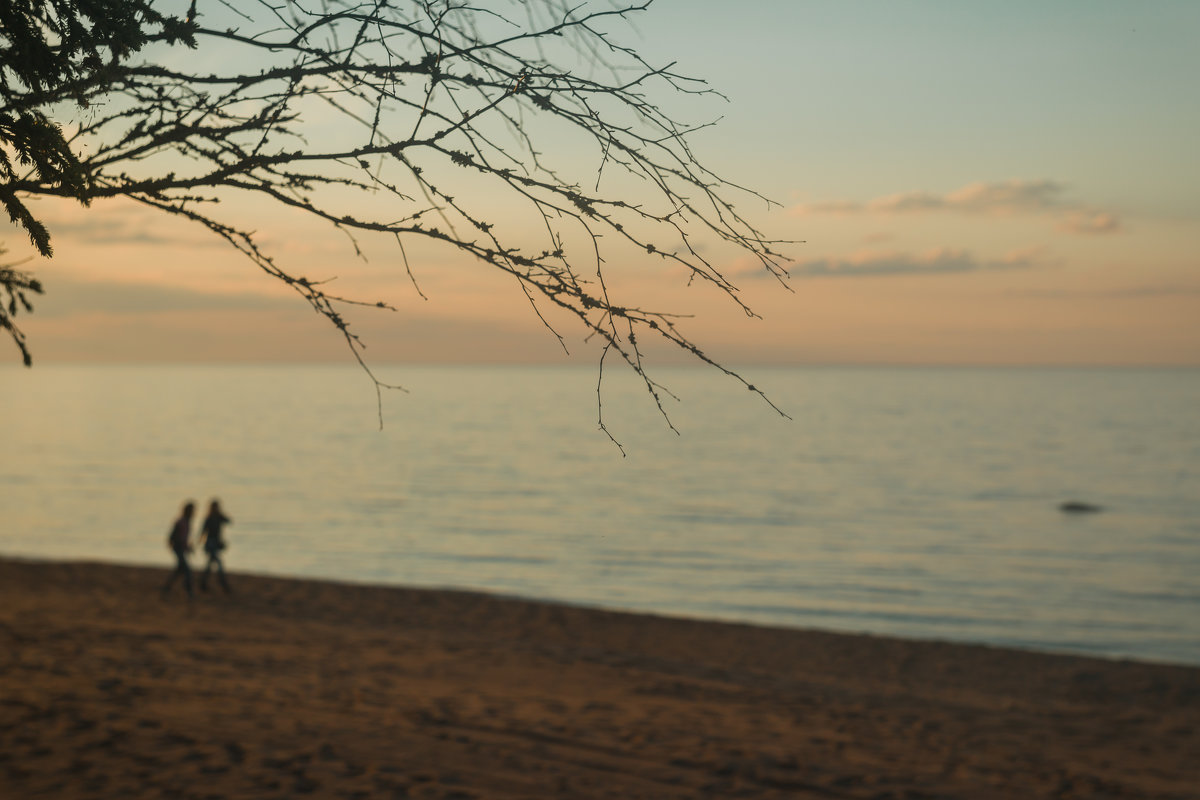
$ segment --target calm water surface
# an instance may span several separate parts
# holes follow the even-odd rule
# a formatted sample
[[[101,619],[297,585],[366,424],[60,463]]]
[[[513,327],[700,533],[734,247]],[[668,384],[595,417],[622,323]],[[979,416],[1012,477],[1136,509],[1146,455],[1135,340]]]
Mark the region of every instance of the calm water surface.
[[[416,585],[465,587],[600,606],[692,616],[956,640],[1200,664],[1200,370],[898,369],[751,369],[748,375],[795,419],[787,421],[721,376],[700,370],[665,370],[658,375],[682,402],[667,401],[677,436],[633,383],[618,377],[605,385],[605,417],[628,457],[597,431],[596,374],[584,368],[397,368],[383,373],[412,391],[384,395],[381,432],[373,389],[362,374],[350,367],[0,367],[0,419],[5,421],[5,452],[0,461],[0,553],[45,558],[87,558],[168,566],[164,537],[182,499],[219,496],[235,521],[229,532],[231,570]],[[1102,504],[1104,513],[1071,517],[1056,509],[1066,499]]]

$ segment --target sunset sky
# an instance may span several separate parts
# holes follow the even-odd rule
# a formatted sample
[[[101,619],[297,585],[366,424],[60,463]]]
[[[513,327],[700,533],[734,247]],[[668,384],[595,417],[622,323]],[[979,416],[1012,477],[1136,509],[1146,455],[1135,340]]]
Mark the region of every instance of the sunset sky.
[[[630,37],[651,63],[678,62],[677,71],[703,78],[729,99],[697,107],[702,117],[725,117],[719,126],[696,134],[693,148],[715,171],[778,202],[777,208],[746,198],[738,207],[773,237],[791,240],[790,293],[747,263],[722,263],[762,319],[751,319],[719,294],[686,285],[679,273],[646,265],[621,284],[642,306],[697,315],[683,329],[715,355],[736,363],[1069,364],[1200,365],[1200,106],[1194,85],[1200,73],[1200,4],[1186,0],[1140,4],[1111,0],[1057,3],[841,2],[656,0]],[[55,259],[30,263],[48,288],[33,316],[19,316],[37,363],[92,361],[337,361],[349,358],[337,334],[297,299],[205,231],[117,202],[86,209],[38,202],[55,238]],[[345,241],[261,207],[244,209],[279,262],[297,274],[339,276],[339,292],[395,305],[400,313],[365,311],[351,317],[373,360],[430,362],[561,362],[565,356],[513,284],[449,253],[422,252],[413,267],[425,300],[413,289],[395,252],[375,251],[367,264],[356,262]],[[3,236],[11,257],[23,254],[23,236],[10,228]],[[569,346],[579,343],[581,331],[564,328]]]

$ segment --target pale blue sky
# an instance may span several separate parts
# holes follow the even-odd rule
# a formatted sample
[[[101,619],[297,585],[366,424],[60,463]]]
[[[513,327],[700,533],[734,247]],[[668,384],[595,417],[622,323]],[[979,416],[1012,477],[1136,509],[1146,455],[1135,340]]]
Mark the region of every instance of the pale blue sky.
[[[1152,213],[1193,215],[1200,211],[1200,160],[1193,156],[1200,133],[1200,104],[1194,87],[1200,70],[1200,2],[1039,2],[973,3],[943,2],[804,2],[761,0],[736,6],[716,1],[659,0],[645,16],[644,34],[655,52],[704,77],[731,99],[721,131],[711,137],[726,147],[753,136],[754,150],[771,157],[768,165],[745,159],[774,195],[798,190],[819,197],[860,197],[919,188],[950,189],[969,180],[1051,177],[1081,187],[1094,203],[1136,207]]]

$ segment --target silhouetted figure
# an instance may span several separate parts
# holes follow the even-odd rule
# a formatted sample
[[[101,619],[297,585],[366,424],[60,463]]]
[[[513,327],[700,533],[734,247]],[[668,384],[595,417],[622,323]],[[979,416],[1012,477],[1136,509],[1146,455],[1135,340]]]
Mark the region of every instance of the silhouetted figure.
[[[211,500],[209,511],[202,523],[200,535],[202,547],[209,558],[200,579],[200,587],[202,591],[207,591],[207,586],[210,570],[216,564],[218,579],[227,594],[231,591],[225,575],[221,553],[227,546],[223,538],[222,527],[233,521],[222,512],[218,499]]]
[[[188,556],[192,549],[190,541],[191,522],[194,514],[195,506],[194,502],[188,500],[183,507],[180,516],[173,525],[167,541],[169,547],[175,555],[177,560],[176,570],[168,577],[161,594],[165,597],[177,577],[182,576],[185,589],[189,598],[193,597],[192,579]]]

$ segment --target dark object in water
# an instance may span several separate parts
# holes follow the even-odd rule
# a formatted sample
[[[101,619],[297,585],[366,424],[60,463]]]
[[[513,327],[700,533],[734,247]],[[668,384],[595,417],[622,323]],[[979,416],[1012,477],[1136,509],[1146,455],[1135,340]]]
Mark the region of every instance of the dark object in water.
[[[1103,510],[1101,506],[1078,501],[1063,502],[1059,506],[1059,510],[1065,513],[1095,513]]]

